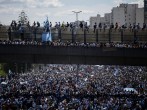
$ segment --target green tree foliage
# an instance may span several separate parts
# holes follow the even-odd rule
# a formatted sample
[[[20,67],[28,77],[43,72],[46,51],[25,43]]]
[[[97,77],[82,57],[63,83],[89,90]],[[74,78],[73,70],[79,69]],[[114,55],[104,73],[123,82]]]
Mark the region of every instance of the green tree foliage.
[[[4,70],[4,64],[0,64],[0,76],[6,76],[7,75],[5,71]]]

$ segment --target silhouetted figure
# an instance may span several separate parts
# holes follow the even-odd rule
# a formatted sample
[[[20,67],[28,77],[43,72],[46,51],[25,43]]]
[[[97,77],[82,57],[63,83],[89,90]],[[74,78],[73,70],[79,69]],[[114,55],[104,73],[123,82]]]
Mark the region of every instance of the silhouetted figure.
[[[118,23],[116,21],[115,28],[115,32],[118,28]]]
[[[103,29],[105,33],[105,30],[107,27],[108,26],[104,23]]]
[[[99,23],[99,28],[101,33],[102,26],[102,23]]]
[[[19,29],[21,26],[21,22],[19,20],[18,27]]]
[[[52,26],[52,22],[50,22],[50,29]]]
[[[140,24],[138,22],[137,26],[137,30],[140,30]]]
[[[58,22],[58,26],[60,29],[61,25],[60,22]]]
[[[67,31],[68,27],[69,29],[70,24],[67,22],[65,30]]]
[[[94,27],[93,25],[94,31],[93,32],[95,33],[97,27],[97,23],[95,21]]]
[[[133,26],[133,30],[134,32],[136,28],[136,24],[134,22]]]
[[[40,23],[38,21],[37,23],[37,27],[40,27]]]
[[[84,25],[85,30],[89,33],[89,28],[87,24],[87,21]]]
[[[84,23],[80,22],[80,25],[79,25],[83,32],[83,24]]]
[[[36,26],[36,22],[34,20],[33,26],[35,27]]]
[[[112,22],[110,26],[110,30],[111,32],[114,27],[114,24]]]
[[[143,27],[142,30],[145,30],[146,29],[146,25],[147,24],[143,23]]]
[[[68,28],[69,27],[69,23],[67,21],[66,27]]]
[[[129,26],[130,32],[133,31],[132,28],[131,22]]]
[[[73,25],[74,24],[70,23],[70,31],[72,31]]]

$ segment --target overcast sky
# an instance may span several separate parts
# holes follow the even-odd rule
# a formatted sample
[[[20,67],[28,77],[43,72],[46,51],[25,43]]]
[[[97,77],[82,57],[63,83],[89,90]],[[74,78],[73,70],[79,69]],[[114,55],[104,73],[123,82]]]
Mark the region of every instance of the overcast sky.
[[[143,0],[0,0],[0,23],[8,25],[13,20],[18,20],[18,16],[23,9],[26,13],[32,25],[33,21],[39,21],[42,25],[43,23],[43,22],[46,18],[47,15],[49,19],[49,21],[53,22],[53,25],[56,21],[59,22],[71,22],[76,20],[76,16],[75,15],[72,11],[81,11],[83,12],[79,14],[79,20],[83,20],[88,22],[88,21],[91,16],[95,16],[99,13],[102,17],[104,14],[105,13],[110,13],[113,6],[114,7],[115,7],[119,5],[119,3],[138,3],[141,8],[143,5]]]

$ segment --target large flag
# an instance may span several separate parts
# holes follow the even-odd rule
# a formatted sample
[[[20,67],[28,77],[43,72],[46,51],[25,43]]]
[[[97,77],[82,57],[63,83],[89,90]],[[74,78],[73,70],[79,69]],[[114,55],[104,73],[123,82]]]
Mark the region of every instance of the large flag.
[[[47,19],[44,23],[45,32],[43,32],[42,37],[42,42],[51,41],[52,41],[51,30],[50,25],[48,20],[48,16]]]
[[[52,41],[51,33],[49,32],[44,32],[42,35],[42,42]]]

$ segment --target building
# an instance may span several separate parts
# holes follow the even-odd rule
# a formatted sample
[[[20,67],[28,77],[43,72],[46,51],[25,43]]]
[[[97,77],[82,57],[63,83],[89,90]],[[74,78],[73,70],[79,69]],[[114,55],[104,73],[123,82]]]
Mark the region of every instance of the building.
[[[102,25],[106,23],[105,21],[105,17],[100,17],[100,22]]]
[[[138,8],[138,4],[121,4],[117,7],[115,7],[113,8],[111,13],[107,13],[103,16],[105,17],[100,17],[100,15],[96,17],[91,17],[90,20],[90,25],[92,28],[95,22],[96,22],[98,25],[100,21],[103,25],[104,23],[109,26],[112,22],[115,26],[115,23],[118,23],[118,26],[126,25],[124,26],[129,27],[130,23],[132,25],[137,24],[139,23],[142,28],[143,23],[145,22],[147,25],[147,0],[144,0],[144,8]]]
[[[140,27],[143,27],[144,19],[144,8],[137,8],[136,11],[136,24],[138,24],[139,22]]]
[[[110,26],[111,22],[111,13],[107,13],[104,15],[105,19],[105,24],[108,26]]]
[[[147,0],[144,0],[144,21],[147,25]]]
[[[100,22],[100,15],[99,14],[95,17],[90,17],[90,27],[93,28],[94,24],[97,23],[97,26]]]
[[[112,18],[110,19],[112,19],[111,23],[113,23],[115,25],[117,22],[119,27],[120,26],[121,26],[125,24],[125,12],[124,8],[116,7],[115,6],[112,10]]]
[[[131,24],[134,25],[132,24],[136,23],[136,11],[138,8],[138,4],[120,4],[119,8],[120,6],[120,8],[124,8],[125,14],[125,25],[128,26]]]

